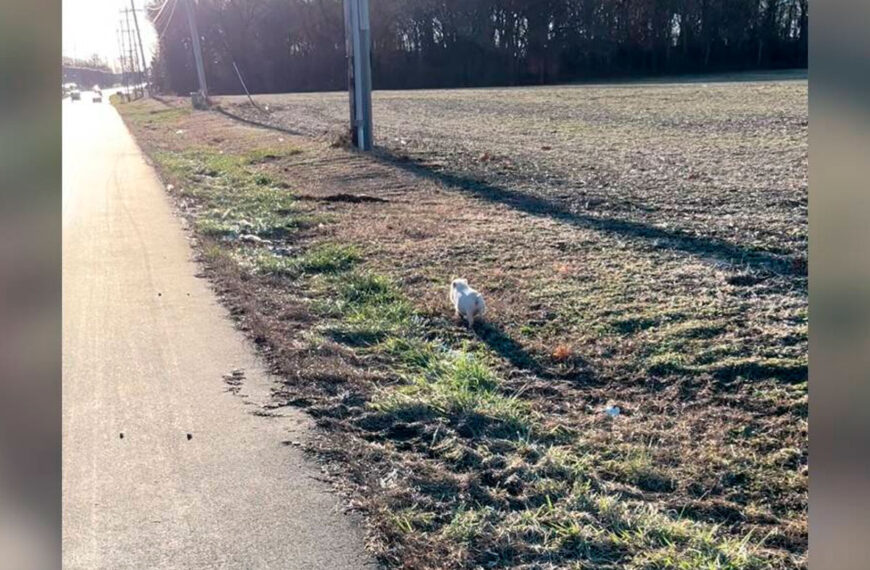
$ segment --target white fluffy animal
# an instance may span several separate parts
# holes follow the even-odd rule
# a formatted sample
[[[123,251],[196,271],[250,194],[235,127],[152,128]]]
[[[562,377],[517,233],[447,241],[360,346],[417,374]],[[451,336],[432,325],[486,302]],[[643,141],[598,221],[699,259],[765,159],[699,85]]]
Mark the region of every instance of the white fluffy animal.
[[[467,322],[469,327],[473,327],[475,319],[483,316],[486,310],[486,306],[482,295],[477,291],[471,288],[465,279],[454,279],[451,284],[450,293],[450,300],[454,307],[456,318],[463,317]]]

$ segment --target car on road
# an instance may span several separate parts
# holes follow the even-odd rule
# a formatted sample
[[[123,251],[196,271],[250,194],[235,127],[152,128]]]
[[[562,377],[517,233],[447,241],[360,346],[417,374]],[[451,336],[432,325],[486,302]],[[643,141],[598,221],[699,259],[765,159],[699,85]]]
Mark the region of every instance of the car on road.
[[[99,86],[95,85],[93,89],[93,93],[92,100],[95,103],[101,103],[102,101],[102,92]]]
[[[70,91],[70,97],[71,101],[81,100],[81,92],[76,89],[77,90],[74,90]]]

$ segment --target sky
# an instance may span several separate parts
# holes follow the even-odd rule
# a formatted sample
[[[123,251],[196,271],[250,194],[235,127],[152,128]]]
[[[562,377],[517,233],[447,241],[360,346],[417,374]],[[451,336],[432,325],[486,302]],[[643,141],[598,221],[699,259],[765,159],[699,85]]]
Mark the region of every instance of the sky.
[[[116,66],[119,54],[117,32],[121,16],[120,9],[130,7],[130,0],[62,0],[62,55],[87,59],[96,52],[107,61],[110,66]],[[144,50],[149,66],[157,41],[157,36],[150,22],[145,18],[144,11],[137,12]],[[141,10],[152,0],[133,0],[137,9]],[[182,13],[178,11],[175,16]]]

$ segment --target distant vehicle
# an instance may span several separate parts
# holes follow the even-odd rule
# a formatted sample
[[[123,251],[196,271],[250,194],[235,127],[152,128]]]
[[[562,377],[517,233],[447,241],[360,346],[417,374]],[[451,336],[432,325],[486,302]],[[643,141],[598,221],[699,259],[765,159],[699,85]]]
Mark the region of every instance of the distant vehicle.
[[[101,103],[102,101],[102,92],[98,85],[95,85],[93,89],[93,94],[92,101],[95,103]]]
[[[80,91],[76,90],[72,90],[71,92],[70,90],[70,97],[72,101],[80,100],[81,99],[81,95]]]

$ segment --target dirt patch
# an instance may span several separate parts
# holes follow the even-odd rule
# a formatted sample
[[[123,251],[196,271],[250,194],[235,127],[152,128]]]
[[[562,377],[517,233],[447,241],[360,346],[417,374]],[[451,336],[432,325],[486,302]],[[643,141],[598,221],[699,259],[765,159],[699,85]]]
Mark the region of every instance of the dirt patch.
[[[315,197],[316,196],[299,195],[298,200],[314,200],[324,202],[341,202],[358,204],[359,203],[384,203],[390,201],[385,199],[373,196],[353,194],[343,193],[338,194]]]

